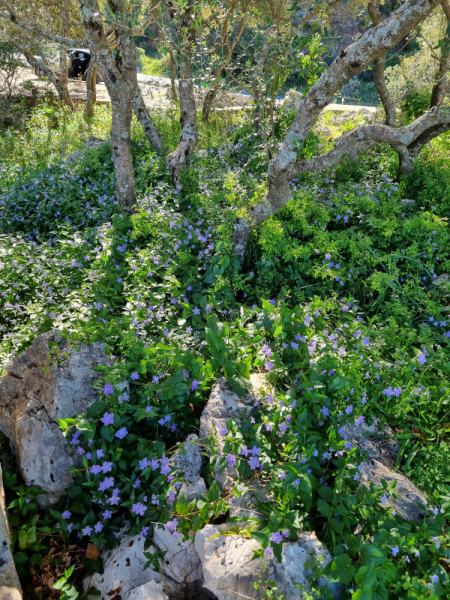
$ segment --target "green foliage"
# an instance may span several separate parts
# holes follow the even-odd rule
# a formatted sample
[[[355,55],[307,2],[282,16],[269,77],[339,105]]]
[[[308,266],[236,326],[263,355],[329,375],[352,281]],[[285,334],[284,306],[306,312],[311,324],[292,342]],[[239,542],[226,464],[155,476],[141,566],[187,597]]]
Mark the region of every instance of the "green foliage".
[[[3,163],[5,185],[0,244],[0,353],[2,365],[43,330],[58,329],[73,342],[103,342],[113,365],[96,368],[98,397],[87,413],[59,421],[62,430],[82,458],[83,467],[75,472],[67,503],[42,517],[33,500],[38,491],[4,477],[12,492],[13,545],[23,575],[31,561],[41,558],[47,534],[72,542],[112,545],[125,519],[146,538],[147,567],[156,567],[163,556],[149,551],[154,526],[178,533],[182,544],[190,543],[191,534],[210,521],[223,522],[235,498],[251,493],[253,478],[264,478],[272,501],[258,501],[259,518],[246,522],[235,518],[232,529],[261,543],[259,554],[281,556],[283,545],[303,531],[315,531],[334,556],[328,566],[311,561],[312,593],[329,594],[317,589],[320,573],[344,585],[347,598],[431,598],[448,596],[450,585],[445,565],[449,559],[446,523],[450,509],[444,464],[448,444],[450,352],[447,318],[448,291],[433,284],[435,277],[450,270],[445,150],[434,145],[425,168],[419,164],[401,187],[391,179],[392,157],[386,152],[343,164],[333,173],[291,181],[293,200],[254,233],[243,270],[231,254],[230,233],[235,217],[264,196],[266,160],[250,123],[240,116],[224,140],[212,134],[194,157],[190,171],[183,174],[183,195],[173,189],[164,165],[138,137],[132,144],[140,200],[132,217],[121,214],[110,195],[105,207],[98,189],[113,183],[107,146],[91,152],[68,167],[54,157],[51,166],[21,166],[23,158],[18,152]],[[395,485],[365,488],[358,479],[365,456],[345,440],[343,426],[371,421],[377,416],[397,429],[404,468],[431,493],[423,524],[407,523],[387,505],[396,496]],[[248,415],[221,425],[208,441],[210,460],[204,475],[211,485],[202,499],[189,502],[179,491],[185,477],[173,469],[169,459],[188,434],[198,430],[200,416],[214,380],[224,376],[239,396],[246,397],[250,374],[256,371],[267,376],[267,392],[251,399]],[[235,467],[234,489],[223,497],[211,473]],[[280,594],[268,581],[256,583],[269,599]],[[66,573],[59,584],[67,598],[76,596]],[[164,130],[165,139],[176,140],[176,129],[169,118]],[[278,133],[288,126],[291,116],[280,116]],[[399,204],[406,191],[414,206]],[[225,444],[217,466],[219,440]],[[314,152],[313,137],[304,148]]]
[[[67,571],[66,569],[64,575],[57,581],[53,585],[53,589],[61,590],[61,600],[75,600],[79,597],[79,593],[76,589],[72,584],[68,583],[69,578],[73,575],[74,565],[72,565]]]

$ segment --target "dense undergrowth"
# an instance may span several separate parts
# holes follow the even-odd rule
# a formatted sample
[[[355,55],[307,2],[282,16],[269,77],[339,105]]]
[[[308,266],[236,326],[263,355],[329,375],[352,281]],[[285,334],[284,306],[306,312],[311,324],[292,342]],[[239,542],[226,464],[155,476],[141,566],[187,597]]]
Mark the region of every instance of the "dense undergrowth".
[[[261,541],[263,554],[280,556],[283,539],[295,539],[299,530],[315,531],[335,557],[325,572],[331,580],[346,584],[345,596],[356,600],[394,598],[446,598],[450,589],[448,537],[445,527],[450,510],[449,433],[450,318],[447,313],[450,290],[434,282],[439,275],[450,272],[450,251],[447,221],[450,209],[450,171],[446,169],[448,137],[434,141],[406,182],[394,183],[395,159],[385,147],[355,163],[344,163],[334,172],[292,181],[293,201],[254,234],[242,270],[231,254],[230,233],[235,214],[264,195],[266,162],[252,129],[244,119],[203,130],[203,142],[184,181],[184,193],[177,195],[170,183],[163,158],[156,156],[135,128],[133,147],[139,202],[133,217],[122,216],[113,198],[113,169],[107,145],[67,165],[63,156],[78,147],[87,135],[105,136],[109,114],[102,109],[94,122],[82,126],[82,119],[44,108],[33,117],[42,124],[39,134],[29,131],[26,151],[21,139],[3,138],[10,151],[2,164],[4,184],[0,201],[0,360],[3,365],[40,333],[56,328],[75,341],[103,341],[115,364],[98,383],[99,398],[87,414],[60,423],[84,460],[65,503],[42,516],[33,501],[38,489],[23,487],[10,471],[5,478],[11,505],[15,557],[29,597],[36,593],[36,574],[43,563],[61,574],[62,560],[52,545],[112,544],[124,520],[149,537],[157,521],[188,543],[189,532],[214,519],[223,519],[234,498],[251,487],[251,477],[264,478],[276,502],[260,506],[261,521],[234,528]],[[183,479],[170,469],[169,456],[189,433],[197,431],[200,415],[214,380],[224,375],[238,394],[245,394],[251,371],[264,372],[274,392],[253,400],[252,411],[238,428],[231,422],[219,433],[226,438],[224,465],[236,465],[240,478],[232,495],[222,498],[209,470],[206,476],[211,489],[203,501],[188,504],[178,491]],[[401,448],[398,466],[429,494],[430,502],[423,525],[406,522],[388,506],[395,489],[366,489],[358,483],[362,454],[342,437],[345,423],[371,422],[377,416],[396,430]],[[159,116],[169,146],[177,137],[171,119]],[[89,554],[78,560],[87,571],[102,566]]]

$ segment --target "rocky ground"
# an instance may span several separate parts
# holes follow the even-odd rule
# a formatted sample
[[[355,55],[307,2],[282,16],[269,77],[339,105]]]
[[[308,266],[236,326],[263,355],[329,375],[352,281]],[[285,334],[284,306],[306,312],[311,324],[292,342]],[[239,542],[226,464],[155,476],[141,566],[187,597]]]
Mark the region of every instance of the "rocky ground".
[[[128,536],[126,521],[112,551],[100,548],[105,570],[84,580],[84,589],[98,588],[101,600],[163,600],[188,599],[233,600],[237,597],[259,598],[252,585],[263,577],[272,580],[287,600],[302,600],[314,577],[314,569],[327,564],[332,557],[313,532],[300,532],[297,540],[283,544],[281,562],[272,555],[253,560],[253,551],[259,549],[259,543],[218,520],[195,533],[190,542],[181,544],[180,533],[173,534],[168,523],[155,527],[150,547],[144,547],[145,538],[141,535]],[[45,509],[55,504],[71,481],[70,467],[78,465],[80,457],[72,451],[57,424],[57,418],[68,418],[89,408],[97,397],[92,385],[98,375],[90,368],[110,364],[101,344],[84,345],[74,348],[55,333],[50,332],[37,337],[29,348],[10,363],[0,381],[0,429],[10,440],[18,471],[26,483],[33,481],[46,492],[40,498],[40,506]],[[230,420],[239,421],[249,410],[248,398],[239,399],[224,380],[218,380],[212,388],[210,396],[201,416],[199,436],[192,434],[186,440],[183,447],[171,456],[170,466],[186,477],[181,491],[188,500],[199,499],[208,491],[203,475],[208,455],[217,464],[213,475],[221,493],[233,507],[230,516],[239,517],[243,529],[248,518],[258,516],[258,502],[272,503],[262,476],[249,481],[249,490],[238,498],[230,498],[230,483],[236,475],[233,465],[222,471],[217,467],[225,444],[219,429]],[[376,421],[372,426],[346,425],[345,437],[365,452],[367,459],[362,468],[361,480],[364,485],[379,484],[382,478],[388,481],[397,480],[397,498],[388,499],[392,508],[408,520],[421,520],[426,499],[423,493],[406,478],[393,470],[399,447],[390,428],[382,429]],[[20,600],[22,593],[8,544],[9,531],[3,489],[0,481],[0,600]],[[265,376],[254,372],[251,377],[253,397],[264,396],[270,391]],[[143,570],[147,560],[145,552],[163,552],[158,565]],[[328,584],[325,578],[318,578],[317,585],[328,586],[335,598],[341,598],[341,584]],[[205,443],[210,434],[215,435],[217,445],[214,454]]]

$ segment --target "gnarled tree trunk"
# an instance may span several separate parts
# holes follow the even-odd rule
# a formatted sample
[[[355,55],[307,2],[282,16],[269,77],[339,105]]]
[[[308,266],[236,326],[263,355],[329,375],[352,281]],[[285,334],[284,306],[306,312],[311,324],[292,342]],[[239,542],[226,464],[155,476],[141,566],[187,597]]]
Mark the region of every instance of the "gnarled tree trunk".
[[[94,109],[96,102],[96,87],[98,71],[98,67],[95,65],[93,60],[91,59],[86,77],[87,103],[86,102],[85,115],[91,118],[94,116]]]
[[[305,161],[297,159],[297,149],[304,141],[315,121],[322,111],[342,85],[366,69],[371,62],[385,55],[388,50],[396,46],[405,36],[410,31],[427,17],[440,4],[439,0],[410,0],[403,4],[387,19],[372,29],[365,32],[361,37],[338,56],[309,91],[301,103],[291,127],[279,151],[269,163],[268,176],[268,191],[262,202],[249,211],[234,224],[233,239],[233,249],[238,258],[243,261],[247,242],[254,227],[259,225],[288,203],[291,196],[288,182],[304,169]],[[392,138],[392,143],[407,149],[416,137],[411,133],[411,139],[400,140]],[[326,163],[312,159],[309,166],[314,170],[325,167]],[[340,150],[339,159],[353,148],[344,145]],[[359,128],[363,137],[368,134],[367,129]],[[384,126],[391,131],[395,129]]]
[[[133,102],[133,109],[137,118],[141,125],[148,139],[154,148],[159,151],[163,148],[162,138],[153,120],[150,115],[146,106],[139,86],[137,85],[136,91]]]
[[[187,59],[183,66],[182,76],[179,79],[180,122],[181,126],[181,133],[178,147],[167,158],[167,165],[171,172],[174,184],[177,189],[181,189],[181,184],[180,175],[182,170],[188,167],[198,141],[198,133],[196,107],[190,61]]]
[[[110,135],[112,154],[114,160],[116,181],[115,188],[117,202],[129,211],[135,203],[134,173],[131,152],[131,141],[130,132],[133,104],[137,86],[136,51],[131,30],[121,24],[116,31],[117,44],[116,55],[112,55],[104,29],[101,15],[97,0],[78,0],[89,47],[91,51],[93,60],[98,67],[103,78],[111,100],[112,112],[112,122]],[[125,14],[124,0],[109,0],[109,6],[114,14],[118,13]]]
[[[68,78],[67,55],[67,45],[62,44],[60,47],[60,65],[59,84],[62,90],[63,96],[63,102],[73,110],[74,109],[68,88]],[[69,0],[63,0],[60,13],[62,24],[62,36],[66,36],[68,28],[68,16],[67,9]]]

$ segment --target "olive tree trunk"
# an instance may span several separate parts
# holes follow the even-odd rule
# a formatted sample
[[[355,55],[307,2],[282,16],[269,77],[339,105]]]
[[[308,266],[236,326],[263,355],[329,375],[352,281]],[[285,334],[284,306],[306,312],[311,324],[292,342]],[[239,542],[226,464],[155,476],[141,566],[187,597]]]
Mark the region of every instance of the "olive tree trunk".
[[[87,101],[85,111],[85,115],[91,119],[94,115],[94,109],[96,102],[96,87],[98,71],[98,67],[94,63],[91,58],[87,74],[86,79]]]
[[[367,31],[355,42],[341,53],[322,75],[302,100],[292,125],[279,151],[269,163],[268,176],[268,190],[263,200],[235,222],[233,234],[233,251],[242,263],[244,258],[246,245],[254,227],[259,225],[287,204],[291,197],[289,182],[300,172],[314,172],[335,165],[346,154],[354,154],[356,150],[362,151],[372,140],[369,136],[370,130],[363,127],[355,130],[361,137],[356,145],[353,138],[344,134],[343,141],[350,139],[352,143],[339,144],[339,139],[330,154],[308,161],[297,158],[297,153],[316,120],[326,105],[330,103],[334,95],[346,82],[366,69],[368,65],[394,47],[417,25],[430,15],[435,8],[440,4],[439,0],[410,0],[403,4],[385,21]],[[413,128],[406,137],[391,136],[388,141],[397,151],[401,150],[407,157],[410,148],[420,136],[426,136],[425,131]],[[430,122],[429,131],[448,126]],[[383,125],[392,133],[399,130]]]
[[[78,0],[89,47],[92,54],[91,60],[95,62],[103,78],[111,100],[112,112],[112,120],[110,136],[112,153],[115,169],[115,185],[116,199],[120,205],[129,210],[134,206],[136,200],[135,196],[134,173],[131,152],[131,137],[130,133],[133,104],[137,86],[136,51],[131,30],[122,26],[116,30],[117,46],[115,57],[111,52],[105,32],[99,7],[97,0]],[[125,14],[124,0],[111,0],[107,3],[114,14],[118,13]]]
[[[71,97],[70,96],[68,86],[68,77],[67,54],[67,45],[63,44],[60,47],[60,58],[59,62],[60,66],[59,80],[59,84],[62,90],[63,98],[63,102],[73,110],[74,109]],[[60,13],[62,24],[62,36],[66,36],[68,29],[68,14],[67,10],[68,6],[68,0],[63,0]]]
[[[180,176],[182,170],[188,167],[198,141],[198,133],[196,107],[190,61],[187,59],[183,66],[182,74],[179,78],[179,92],[180,114],[181,133],[178,147],[167,158],[167,165],[172,175],[173,183],[177,189],[181,189],[181,181]]]

